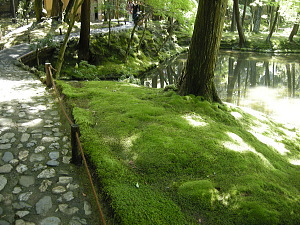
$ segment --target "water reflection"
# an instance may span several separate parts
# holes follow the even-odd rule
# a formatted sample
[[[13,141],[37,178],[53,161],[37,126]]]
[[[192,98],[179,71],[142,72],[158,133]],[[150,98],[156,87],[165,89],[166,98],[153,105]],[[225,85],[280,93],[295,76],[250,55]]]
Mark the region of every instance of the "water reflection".
[[[291,120],[292,114],[295,114],[293,120],[288,122],[295,123],[296,114],[300,111],[300,102],[299,98],[300,92],[300,60],[299,55],[295,54],[288,55],[284,54],[279,55],[262,53],[245,53],[229,51],[221,51],[219,55],[215,73],[215,83],[220,97],[223,101],[232,103],[239,106],[245,106],[268,114],[273,116],[284,117]],[[163,88],[167,85],[175,84],[181,73],[186,61],[186,54],[183,54],[170,60],[142,77],[141,81],[143,85],[155,88]],[[288,111],[290,116],[285,116]]]

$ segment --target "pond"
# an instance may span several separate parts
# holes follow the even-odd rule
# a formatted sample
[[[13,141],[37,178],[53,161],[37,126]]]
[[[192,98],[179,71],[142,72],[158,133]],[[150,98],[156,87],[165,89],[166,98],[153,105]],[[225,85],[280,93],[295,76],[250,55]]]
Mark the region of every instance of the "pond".
[[[298,123],[298,119],[300,110],[300,59],[299,54],[276,54],[228,51],[222,50],[219,54],[215,72],[215,84],[219,95],[222,101],[249,108],[259,111],[293,124]],[[163,88],[167,85],[175,84],[183,69],[187,58],[187,52],[171,59],[144,75],[141,81],[143,85],[155,88]]]

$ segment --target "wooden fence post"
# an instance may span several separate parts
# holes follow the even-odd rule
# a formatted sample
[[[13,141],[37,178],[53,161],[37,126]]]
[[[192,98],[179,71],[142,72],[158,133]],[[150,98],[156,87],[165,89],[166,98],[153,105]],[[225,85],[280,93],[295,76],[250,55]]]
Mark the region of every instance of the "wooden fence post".
[[[72,124],[71,127],[71,138],[72,156],[72,163],[76,165],[81,165],[82,163],[82,156],[81,156],[77,140],[77,132],[79,135],[79,125],[75,124]]]
[[[45,63],[46,79],[46,86],[49,88],[53,87],[52,86],[52,80],[51,67],[51,63]]]

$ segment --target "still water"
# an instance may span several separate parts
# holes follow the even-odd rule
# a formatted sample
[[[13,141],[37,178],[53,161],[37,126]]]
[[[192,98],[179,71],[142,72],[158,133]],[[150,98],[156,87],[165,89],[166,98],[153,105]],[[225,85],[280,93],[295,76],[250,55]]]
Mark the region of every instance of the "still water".
[[[257,53],[226,51],[221,51],[219,54],[215,72],[215,84],[219,95],[222,100],[236,105],[250,108],[262,112],[290,123],[300,125],[299,115],[300,109],[300,54],[277,54]],[[183,69],[187,58],[187,54],[182,54],[160,65],[155,69],[144,75],[141,81],[143,85],[155,88],[163,88],[167,85],[175,84]]]

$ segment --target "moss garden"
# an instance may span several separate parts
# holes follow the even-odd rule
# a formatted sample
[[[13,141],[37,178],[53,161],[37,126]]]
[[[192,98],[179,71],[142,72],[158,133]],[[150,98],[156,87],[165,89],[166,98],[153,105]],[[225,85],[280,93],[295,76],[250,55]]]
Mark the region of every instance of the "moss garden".
[[[97,174],[97,181],[103,194],[106,207],[109,211],[106,216],[108,224],[144,225],[177,224],[236,224],[263,225],[285,224],[295,225],[300,223],[300,175],[299,164],[300,156],[299,133],[294,129],[271,120],[262,114],[247,111],[226,105],[212,104],[193,96],[179,96],[171,89],[166,91],[138,86],[130,83],[111,81],[57,81],[65,97],[66,103],[70,106],[75,122],[80,125],[81,137],[85,151]]]

